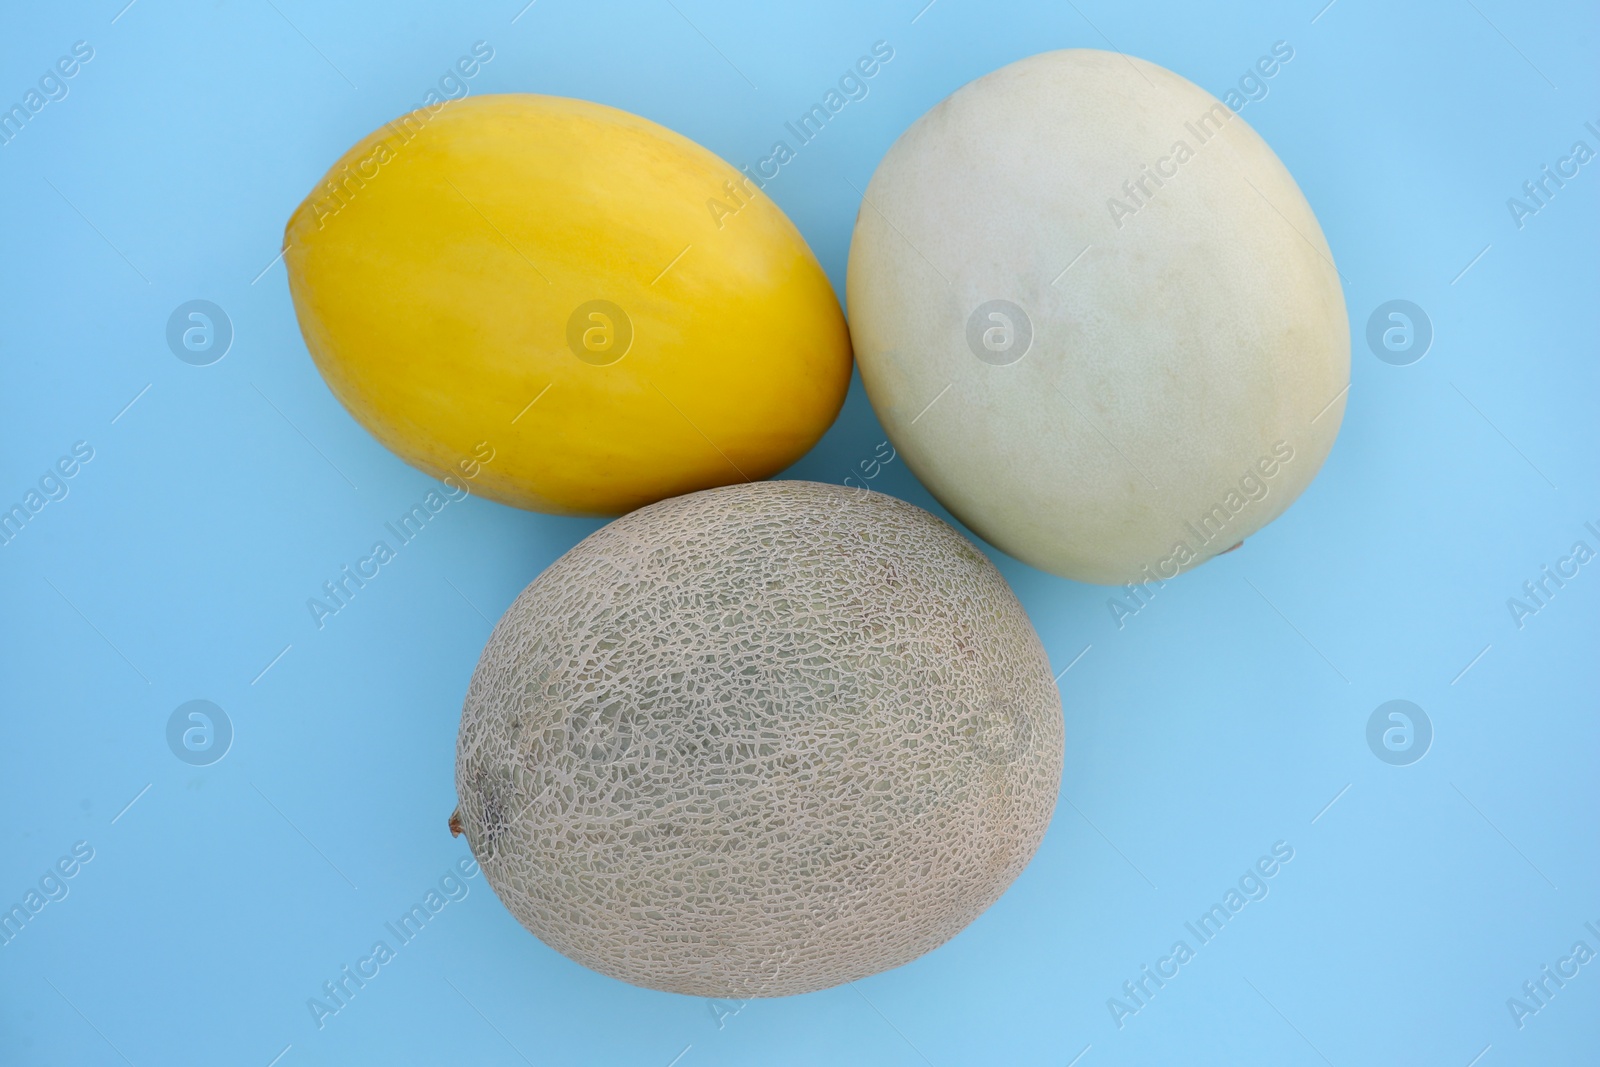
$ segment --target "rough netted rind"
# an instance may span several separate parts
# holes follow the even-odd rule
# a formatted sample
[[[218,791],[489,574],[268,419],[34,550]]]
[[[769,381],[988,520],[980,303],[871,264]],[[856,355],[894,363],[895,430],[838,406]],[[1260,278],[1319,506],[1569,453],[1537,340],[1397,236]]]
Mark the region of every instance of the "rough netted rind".
[[[509,910],[546,944],[590,968],[640,986],[707,997],[777,996],[822,989],[901,965],[944,943],[994,903],[1028,863],[1043,837],[1057,796],[1063,759],[1063,715],[1045,653],[1022,607],[992,563],[947,523],[886,494],[786,480],[713,489],[660,502],[613,521],[565,554],[525,589],[496,626],[474,674],[463,710],[456,767],[460,822],[490,883]]]

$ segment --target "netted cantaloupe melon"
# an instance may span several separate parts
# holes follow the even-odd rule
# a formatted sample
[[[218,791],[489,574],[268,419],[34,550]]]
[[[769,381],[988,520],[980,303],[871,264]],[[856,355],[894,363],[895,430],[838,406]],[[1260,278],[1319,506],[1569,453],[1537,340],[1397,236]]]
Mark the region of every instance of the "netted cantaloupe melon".
[[[1047,657],[1024,611],[993,564],[950,526],[915,506],[882,494],[790,480],[713,489],[660,502],[619,519],[582,541],[527,587],[496,626],[470,685],[460,729],[456,773],[460,806],[455,819],[501,900],[539,939],[587,967],[641,986],[708,997],[776,996],[826,988],[908,962],[950,939],[998,899],[1038,849],[1057,797],[1063,758],[1063,716]]]

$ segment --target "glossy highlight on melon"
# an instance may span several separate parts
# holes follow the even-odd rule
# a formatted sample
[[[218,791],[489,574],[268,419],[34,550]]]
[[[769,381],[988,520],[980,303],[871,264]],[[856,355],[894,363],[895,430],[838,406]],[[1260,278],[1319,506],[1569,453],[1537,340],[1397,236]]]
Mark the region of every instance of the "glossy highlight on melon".
[[[496,455],[474,478],[473,489],[508,504],[553,513],[610,515],[693,490],[767,477],[796,460],[818,440],[840,410],[852,370],[848,333],[835,294],[806,242],[781,210],[736,169],[694,142],[646,119],[603,105],[549,95],[477,95],[419,110],[375,131],[347,152],[293,214],[284,236],[290,289],[307,347],[334,395],[374,436],[408,463],[439,478],[453,473],[484,444]]]

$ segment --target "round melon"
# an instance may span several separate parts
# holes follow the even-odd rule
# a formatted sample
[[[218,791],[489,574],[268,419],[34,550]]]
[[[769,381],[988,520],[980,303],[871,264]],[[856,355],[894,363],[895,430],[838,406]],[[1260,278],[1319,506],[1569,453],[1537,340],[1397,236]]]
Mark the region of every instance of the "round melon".
[[[903,964],[946,942],[997,900],[1035,854],[1057,798],[1063,758],[1063,716],[1046,655],[1021,605],[989,559],[938,517],[884,494],[786,480],[713,489],[657,503],[610,523],[565,554],[525,589],[497,624],[472,678],[460,725],[456,770],[460,806],[454,819],[503,904],[544,943],[590,968],[640,986],[706,997],[766,997],[823,989]]]
[[[853,367],[847,329],[834,290],[805,241],[784,213],[743,174],[702,146],[647,119],[596,103],[534,94],[479,95],[418,110],[369,134],[340,159],[293,214],[284,236],[290,291],[308,349],[334,395],[383,445],[433,477],[470,477],[474,491],[508,504],[550,513],[610,515],[697,489],[767,477],[794,462],[822,436],[841,408]]]
[[[1162,581],[1231,548],[1278,516],[1309,484],[1333,446],[1349,382],[1349,331],[1339,275],[1316,217],[1287,169],[1247,121],[1202,89],[1158,65],[1112,52],[1070,49],[1026,58],[967,84],[920,118],[894,143],[871,179],[855,228],[847,271],[850,326],[865,389],[896,450],[942,504],[990,543],[1043,570],[1097,584]]]

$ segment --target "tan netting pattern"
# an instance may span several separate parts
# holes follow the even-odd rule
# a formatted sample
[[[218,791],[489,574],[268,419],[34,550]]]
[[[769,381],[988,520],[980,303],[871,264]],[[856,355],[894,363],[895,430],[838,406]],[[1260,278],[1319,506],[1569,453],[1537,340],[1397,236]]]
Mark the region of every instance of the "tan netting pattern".
[[[1046,655],[1025,613],[994,565],[951,527],[921,509],[886,495],[808,482],[780,481],[725,487],[662,501],[616,520],[571,549],[525,589],[497,624],[473,677],[463,710],[456,767],[460,824],[501,901],[539,939],[585,966],[640,986],[708,997],[776,996],[821,989],[905,963],[949,940],[996,900],[1035,854],[1056,801],[1063,759],[1063,716]]]

